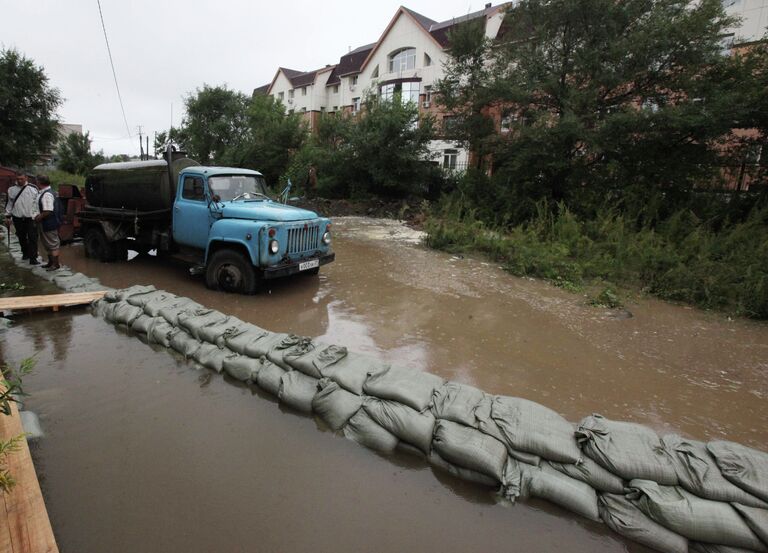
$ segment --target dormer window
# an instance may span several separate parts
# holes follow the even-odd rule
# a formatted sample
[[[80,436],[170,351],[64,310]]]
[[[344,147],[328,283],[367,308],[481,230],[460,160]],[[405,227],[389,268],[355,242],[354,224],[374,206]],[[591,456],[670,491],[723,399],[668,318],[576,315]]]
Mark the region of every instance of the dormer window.
[[[389,73],[399,73],[403,71],[415,68],[415,64],[416,52],[415,48],[403,48],[390,54],[389,59]]]

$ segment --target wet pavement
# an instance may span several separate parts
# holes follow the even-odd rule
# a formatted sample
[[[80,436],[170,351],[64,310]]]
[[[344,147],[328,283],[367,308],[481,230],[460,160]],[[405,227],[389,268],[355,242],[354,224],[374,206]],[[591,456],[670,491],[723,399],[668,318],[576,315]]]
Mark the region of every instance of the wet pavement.
[[[314,420],[284,409],[267,396],[187,363],[171,352],[155,349],[80,310],[28,316],[0,337],[0,357],[15,362],[38,351],[38,369],[27,379],[28,407],[39,413],[46,436],[32,448],[57,539],[63,552],[268,551],[297,552],[518,550],[523,551],[647,551],[620,539],[601,525],[581,520],[556,507],[535,501],[512,507],[498,503],[493,492],[450,477],[408,457],[383,457],[321,429]],[[766,450],[768,442],[768,326],[650,300],[628,306],[634,316],[624,319],[615,312],[586,306],[583,298],[535,281],[511,277],[491,264],[431,251],[418,245],[419,235],[389,221],[335,220],[337,262],[321,269],[320,277],[301,276],[274,283],[260,295],[245,297],[211,292],[180,263],[139,257],[121,264],[103,264],[83,258],[81,246],[64,248],[64,262],[112,287],[151,283],[272,330],[310,335],[477,386],[489,392],[521,396],[541,402],[575,421],[592,412],[648,424],[661,432],[676,431],[698,439],[725,438]]]

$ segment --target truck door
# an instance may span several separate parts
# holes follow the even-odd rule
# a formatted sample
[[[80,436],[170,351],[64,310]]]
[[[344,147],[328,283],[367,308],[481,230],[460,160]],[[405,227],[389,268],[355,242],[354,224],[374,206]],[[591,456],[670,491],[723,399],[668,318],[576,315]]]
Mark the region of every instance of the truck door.
[[[174,205],[173,218],[173,238],[179,244],[202,249],[207,247],[209,231],[213,221],[208,205],[208,200],[205,192],[204,181],[201,176],[183,176],[183,183],[181,193],[177,195]]]

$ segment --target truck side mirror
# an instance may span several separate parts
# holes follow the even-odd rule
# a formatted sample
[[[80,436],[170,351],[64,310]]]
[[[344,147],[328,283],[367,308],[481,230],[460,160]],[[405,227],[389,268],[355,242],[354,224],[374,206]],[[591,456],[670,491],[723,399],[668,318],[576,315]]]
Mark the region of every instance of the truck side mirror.
[[[214,194],[212,197],[212,201],[215,203],[219,203],[221,201],[221,197],[217,194]]]

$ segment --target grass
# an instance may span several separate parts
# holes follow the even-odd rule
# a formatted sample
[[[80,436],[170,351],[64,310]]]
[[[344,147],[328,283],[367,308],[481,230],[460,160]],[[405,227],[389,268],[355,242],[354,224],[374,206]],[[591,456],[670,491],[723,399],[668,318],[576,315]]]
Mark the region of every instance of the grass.
[[[616,287],[635,287],[656,297],[759,319],[768,319],[768,208],[754,209],[746,221],[717,228],[684,209],[655,227],[643,226],[611,210],[604,210],[591,220],[581,220],[563,206],[553,212],[544,205],[539,206],[536,216],[524,224],[504,229],[490,227],[477,219],[472,211],[447,201],[427,220],[428,246],[456,253],[479,252],[500,263],[514,275],[543,278],[565,289],[577,291],[595,283],[602,283],[606,288],[589,301],[594,305],[619,306],[621,302],[615,291]]]

